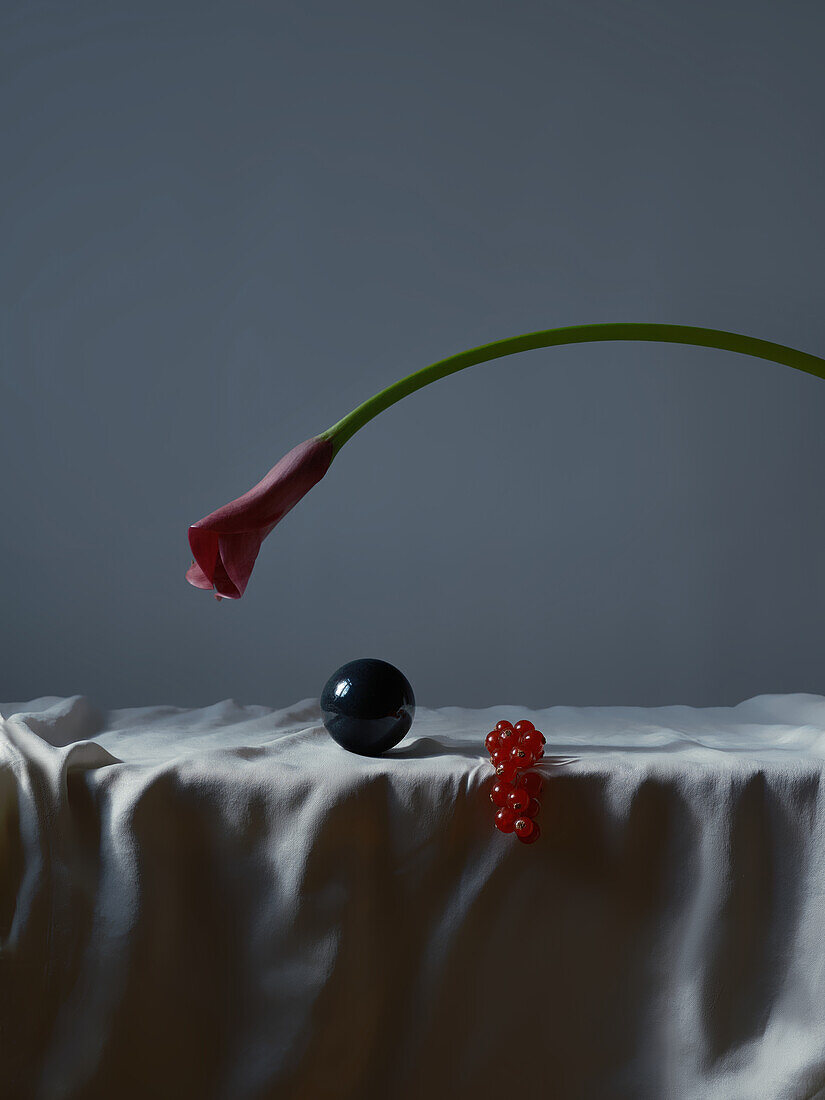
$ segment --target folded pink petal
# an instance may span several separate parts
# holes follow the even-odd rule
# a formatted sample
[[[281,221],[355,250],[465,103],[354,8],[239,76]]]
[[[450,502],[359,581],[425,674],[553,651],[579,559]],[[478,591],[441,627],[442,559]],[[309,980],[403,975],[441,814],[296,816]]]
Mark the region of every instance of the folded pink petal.
[[[195,560],[186,573],[187,582],[198,588],[214,588],[219,598],[238,599],[243,595],[263,540],[288,512],[327,472],[333,458],[333,446],[331,441],[313,437],[292,449],[249,491],[190,526],[188,534],[190,547]]]
[[[210,589],[213,587],[212,583],[197,563],[194,561],[186,573],[186,578],[189,583],[196,587],[204,589]]]
[[[253,531],[219,537],[219,560],[222,564],[228,581],[239,595],[243,593],[259,552],[263,536],[260,532]],[[223,595],[230,593],[225,593],[216,585],[218,592]]]

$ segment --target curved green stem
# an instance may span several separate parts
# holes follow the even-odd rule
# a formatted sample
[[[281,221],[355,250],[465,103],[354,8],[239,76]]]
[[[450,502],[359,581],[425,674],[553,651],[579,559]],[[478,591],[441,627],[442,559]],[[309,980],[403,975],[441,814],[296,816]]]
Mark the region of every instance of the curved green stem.
[[[825,379],[825,360],[790,347],[727,331],[690,326],[649,323],[609,323],[549,329],[501,340],[464,351],[420,369],[371,397],[326,431],[320,437],[333,440],[333,458],[348,439],[376,415],[409,394],[431,383],[470,366],[518,352],[558,345],[588,342],[620,340],[638,340],[677,343],[718,348],[773,361]]]

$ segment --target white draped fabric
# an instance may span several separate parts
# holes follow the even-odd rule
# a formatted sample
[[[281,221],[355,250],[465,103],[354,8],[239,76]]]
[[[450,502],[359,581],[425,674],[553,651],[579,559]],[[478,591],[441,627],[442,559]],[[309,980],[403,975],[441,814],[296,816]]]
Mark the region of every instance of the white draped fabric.
[[[825,697],[799,694],[757,697],[732,708],[419,708],[407,739],[381,759],[349,755],[326,735],[313,699],[279,710],[227,700],[201,709],[149,706],[102,712],[84,695],[0,704],[0,1090],[3,1100],[170,1099],[225,1100],[547,1097],[556,1100],[810,1100],[825,1097]],[[540,840],[530,846],[494,830],[485,736],[499,718],[530,718],[547,738]]]

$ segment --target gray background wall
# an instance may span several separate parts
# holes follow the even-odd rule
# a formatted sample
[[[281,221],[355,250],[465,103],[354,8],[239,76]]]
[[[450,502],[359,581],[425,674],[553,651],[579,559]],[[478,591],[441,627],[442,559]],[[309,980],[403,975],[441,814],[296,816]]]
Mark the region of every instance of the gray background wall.
[[[468,2],[106,2],[2,3],[2,263],[0,700],[83,693],[103,706],[204,705],[225,698],[280,706],[319,693],[325,678],[344,660],[374,654],[401,666],[424,705],[734,703],[758,692],[825,692],[825,383],[786,368],[710,350],[619,343],[540,351],[477,367],[414,395],[373,422],[343,448],[328,476],[265,541],[243,600],[219,602],[186,584],[188,525],[249,488],[294,444],[324,429],[372,393],[417,368],[466,347],[551,325],[645,319],[728,328],[825,354],[825,71],[821,62],[825,12],[819,2]]]

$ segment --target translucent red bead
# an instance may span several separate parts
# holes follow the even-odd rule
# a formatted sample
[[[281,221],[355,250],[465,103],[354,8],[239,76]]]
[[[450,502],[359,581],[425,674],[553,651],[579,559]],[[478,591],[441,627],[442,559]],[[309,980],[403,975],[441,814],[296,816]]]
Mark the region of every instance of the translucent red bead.
[[[518,814],[522,814],[526,813],[530,802],[530,797],[526,790],[516,787],[507,792],[505,796],[505,806]]]
[[[512,750],[508,749],[496,748],[491,755],[493,766],[497,768],[501,765],[505,765],[510,762]]]
[[[535,758],[533,753],[520,745],[516,745],[510,750],[509,757],[518,769],[526,769],[531,766]],[[499,752],[505,751],[503,750],[496,750]]]
[[[541,735],[535,730],[530,730],[520,735],[518,744],[523,749],[537,756],[543,751],[542,747],[543,743],[541,739]]]
[[[518,838],[522,843],[529,844],[533,843],[538,840],[541,832],[538,822],[534,821],[532,822],[533,828],[532,830],[527,836],[520,832],[516,834]]]
[[[512,783],[497,779],[491,790],[490,798],[493,803],[500,808],[504,808],[508,806],[508,796],[516,790]]]
[[[540,827],[535,819],[540,810],[539,796],[543,785],[539,775],[529,770],[543,757],[546,740],[530,720],[524,719],[513,724],[505,720],[500,721],[484,740],[496,774],[490,793],[490,800],[497,808],[494,820],[495,827],[505,833],[513,832],[523,844],[534,843],[540,835]]]
[[[542,789],[542,781],[540,777],[537,773],[529,771],[521,774],[518,778],[517,785],[524,788],[531,797],[537,798]]]
[[[513,827],[517,834],[521,837],[527,838],[531,835],[535,828],[535,824],[533,820],[525,816],[521,816],[515,819]]]

